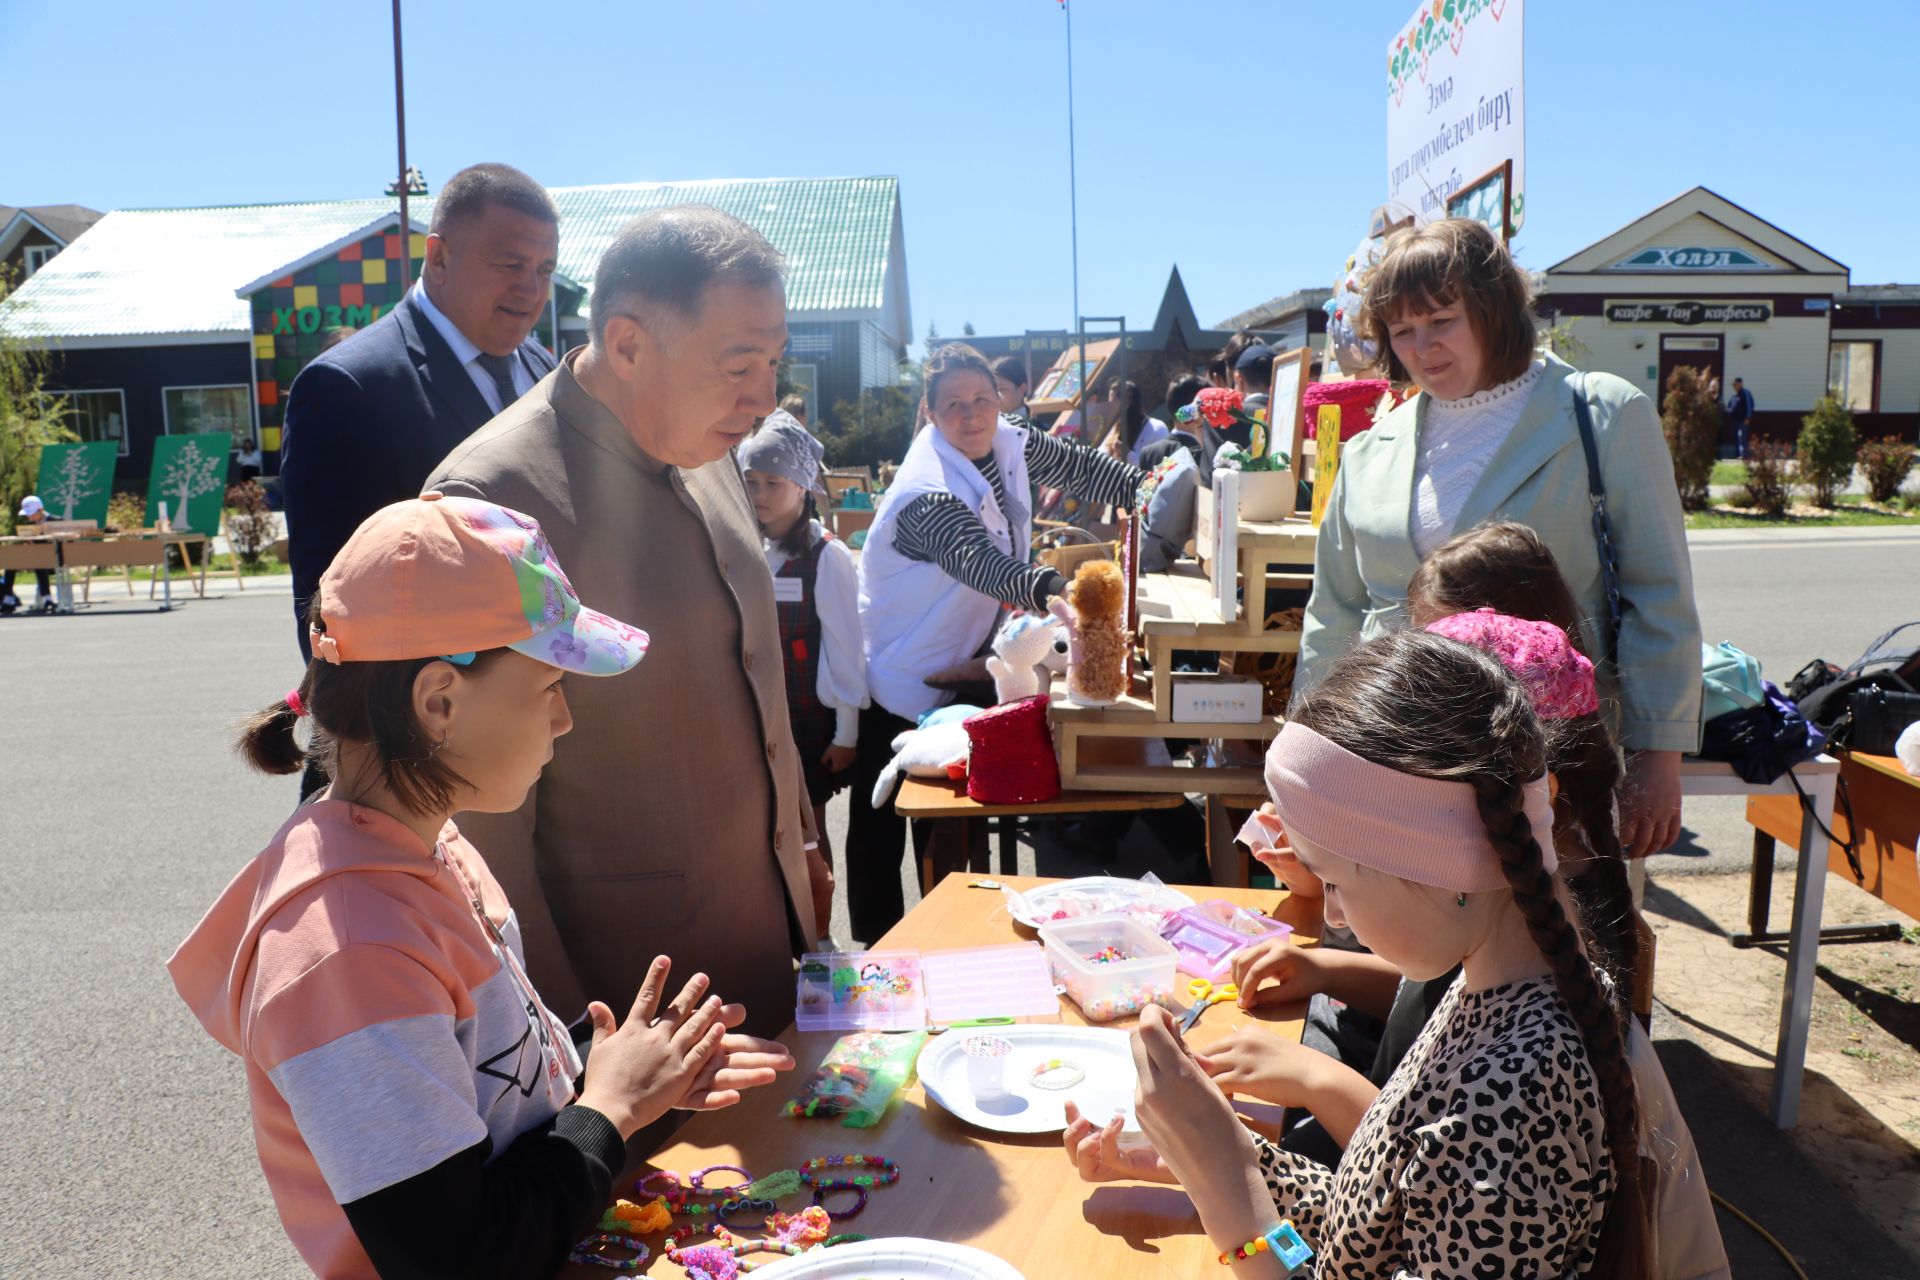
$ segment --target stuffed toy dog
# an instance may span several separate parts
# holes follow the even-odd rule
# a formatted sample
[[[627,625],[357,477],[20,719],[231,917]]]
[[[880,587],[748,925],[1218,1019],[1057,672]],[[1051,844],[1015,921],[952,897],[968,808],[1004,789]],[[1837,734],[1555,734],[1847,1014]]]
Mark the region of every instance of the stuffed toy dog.
[[[1125,582],[1119,565],[1112,560],[1091,560],[1080,564],[1065,599],[1052,601],[1051,610],[1069,626],[1068,691],[1080,700],[1095,703],[1113,703],[1125,695],[1128,686],[1127,663],[1130,647],[1125,618]]]

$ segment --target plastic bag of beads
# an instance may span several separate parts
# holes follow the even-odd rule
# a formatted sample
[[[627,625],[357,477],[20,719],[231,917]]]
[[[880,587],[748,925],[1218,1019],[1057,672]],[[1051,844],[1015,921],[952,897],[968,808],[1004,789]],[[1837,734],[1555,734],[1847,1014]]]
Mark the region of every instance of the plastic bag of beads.
[[[911,1081],[917,1057],[929,1034],[926,1030],[899,1033],[863,1032],[842,1036],[787,1103],[782,1114],[797,1118],[840,1118],[845,1127],[865,1128],[877,1125],[895,1096]]]

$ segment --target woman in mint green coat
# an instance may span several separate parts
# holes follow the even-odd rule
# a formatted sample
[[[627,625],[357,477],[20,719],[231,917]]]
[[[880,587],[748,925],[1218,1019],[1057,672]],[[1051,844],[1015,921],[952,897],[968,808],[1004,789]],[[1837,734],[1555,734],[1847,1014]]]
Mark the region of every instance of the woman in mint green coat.
[[[1621,842],[1632,857],[1664,849],[1679,836],[1679,758],[1697,747],[1701,645],[1683,519],[1668,451],[1653,404],[1622,378],[1581,371],[1538,351],[1526,279],[1497,237],[1477,221],[1450,219],[1394,233],[1369,281],[1359,329],[1381,349],[1381,363],[1395,383],[1416,382],[1422,391],[1345,444],[1318,541],[1313,592],[1306,612],[1296,689],[1308,688],[1355,640],[1404,623],[1405,588],[1423,557],[1453,535],[1494,519],[1532,526],[1553,553],[1585,614],[1584,648],[1597,658],[1606,653],[1610,617],[1573,397],[1584,394],[1596,440],[1618,568],[1621,613],[1616,664],[1600,663],[1603,696],[1610,698],[1618,739],[1629,754],[1621,802]]]

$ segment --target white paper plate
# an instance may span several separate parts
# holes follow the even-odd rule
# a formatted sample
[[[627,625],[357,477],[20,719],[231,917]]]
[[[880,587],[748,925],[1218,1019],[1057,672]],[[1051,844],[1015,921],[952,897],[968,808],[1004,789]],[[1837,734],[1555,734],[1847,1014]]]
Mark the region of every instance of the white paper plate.
[[[1066,1127],[1064,1104],[1071,1099],[1089,1119],[1101,1124],[1117,1113],[1125,1116],[1124,1129],[1138,1127],[1132,1115],[1137,1077],[1126,1031],[1066,1025],[1020,1024],[990,1028],[991,1034],[1011,1041],[1015,1047],[1008,1057],[1006,1081],[1010,1096],[996,1103],[979,1104],[968,1081],[967,1059],[961,1047],[969,1033],[960,1028],[931,1038],[919,1057],[917,1071],[927,1096],[960,1119],[984,1129],[1017,1134],[1060,1132]],[[1047,1090],[1030,1083],[1035,1065],[1055,1058],[1075,1062],[1086,1070],[1086,1079],[1066,1090]]]
[[[995,1256],[969,1246],[920,1238],[889,1238],[840,1245],[761,1265],[755,1274],[793,1280],[1025,1280],[1021,1272]]]
[[[1101,892],[1112,896],[1120,906],[1151,907],[1171,912],[1195,905],[1194,899],[1167,885],[1150,885],[1140,881],[1108,876],[1090,876],[1050,884],[1020,892],[1030,911],[1022,912],[1009,902],[1010,911],[1020,923],[1036,928],[1043,923],[1049,923],[1054,903],[1066,894],[1081,892]]]

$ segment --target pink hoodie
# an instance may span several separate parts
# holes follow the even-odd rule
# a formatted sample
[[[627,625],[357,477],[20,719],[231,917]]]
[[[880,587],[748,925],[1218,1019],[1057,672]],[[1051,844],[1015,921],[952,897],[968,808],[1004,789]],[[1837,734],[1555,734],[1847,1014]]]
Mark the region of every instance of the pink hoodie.
[[[268,847],[239,873],[167,964],[178,990],[210,1035],[245,1060],[258,1153],[285,1229],[307,1263],[322,1277],[373,1277],[373,1267],[339,1206],[420,1174],[491,1136],[495,1153],[567,1104],[581,1065],[570,1040],[524,979],[517,923],[482,858],[449,822],[437,850],[426,850],[412,830],[388,815],[341,801],[318,801],[298,809]],[[489,922],[483,927],[472,904],[476,896]]]

